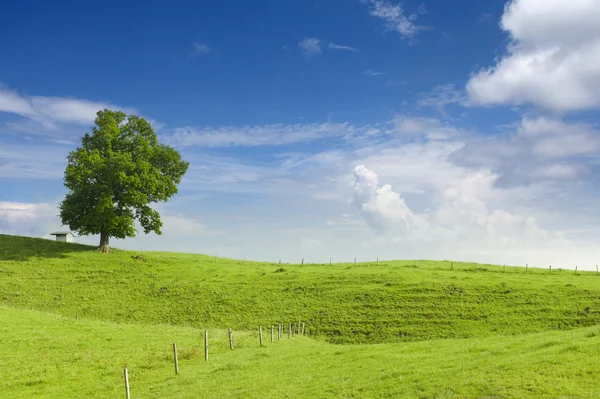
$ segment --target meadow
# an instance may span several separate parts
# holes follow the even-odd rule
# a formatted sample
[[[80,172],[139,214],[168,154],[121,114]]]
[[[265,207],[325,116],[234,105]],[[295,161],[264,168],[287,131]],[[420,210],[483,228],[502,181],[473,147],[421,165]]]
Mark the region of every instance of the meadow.
[[[123,368],[130,370],[131,397],[214,397],[218,398],[331,397],[362,398],[374,397],[447,398],[600,397],[600,327],[600,277],[596,273],[419,260],[350,264],[297,265],[249,262],[198,255],[156,252],[137,253],[117,250],[107,255],[96,253],[92,247],[30,238],[0,235],[0,341],[4,349],[0,354],[0,397],[15,398],[44,397],[124,397]],[[308,334],[270,343],[269,326],[299,322],[305,323]],[[171,343],[178,342],[180,374],[174,375]],[[204,330],[209,330],[210,358],[204,362],[202,340]],[[229,351],[226,328],[234,330],[235,350]],[[264,327],[264,347],[258,345],[258,326]]]

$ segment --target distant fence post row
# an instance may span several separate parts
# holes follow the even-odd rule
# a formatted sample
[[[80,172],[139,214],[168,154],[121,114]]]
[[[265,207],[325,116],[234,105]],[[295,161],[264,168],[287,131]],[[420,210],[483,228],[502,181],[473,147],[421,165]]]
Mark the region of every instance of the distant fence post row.
[[[294,330],[298,330],[296,333],[305,336],[307,332],[305,328],[305,323],[300,324],[300,319],[297,325],[289,322],[288,335],[290,339],[294,334]],[[126,399],[130,399],[130,390],[128,369],[124,368],[123,378],[124,379]],[[172,345],[175,374],[179,374],[179,368],[177,346],[175,342]],[[204,330],[204,355],[205,361],[208,361],[208,330]],[[233,350],[233,333],[231,327],[227,331],[229,346],[230,350]],[[278,341],[280,341],[284,330],[284,323],[279,323],[278,326],[277,335]],[[263,348],[263,341],[262,326],[259,326],[258,330],[259,338],[259,346]],[[274,326],[271,324],[271,338],[270,342],[274,342]]]

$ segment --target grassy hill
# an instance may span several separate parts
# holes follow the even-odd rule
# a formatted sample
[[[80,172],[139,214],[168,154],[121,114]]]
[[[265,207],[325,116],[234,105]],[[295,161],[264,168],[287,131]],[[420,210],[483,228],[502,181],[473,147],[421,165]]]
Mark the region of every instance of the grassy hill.
[[[595,327],[563,332],[537,333],[514,337],[493,337],[462,340],[442,340],[397,344],[365,345],[335,345],[300,337],[288,338],[259,347],[256,333],[235,333],[235,350],[228,350],[226,331],[209,329],[209,362],[203,360],[202,331],[194,328],[157,325],[150,328],[146,326],[89,320],[0,307],[0,333],[4,348],[0,353],[0,397],[13,399],[50,398],[124,398],[123,368],[128,367],[132,398],[411,398],[597,398],[600,394],[600,381],[597,377],[600,366],[600,328]],[[178,345],[180,373],[175,376],[172,357],[172,342]]]
[[[129,364],[138,397],[459,397],[564,397],[570,395],[599,395],[600,385],[593,377],[599,368],[600,277],[595,273],[444,262],[400,261],[364,264],[288,265],[248,262],[188,254],[144,252],[141,260],[131,258],[138,253],[116,250],[110,255],[97,254],[92,247],[30,238],[0,235],[0,333],[12,351],[0,355],[0,374],[10,376],[8,389],[0,389],[0,397],[31,397],[42,391],[51,397],[115,397],[122,387],[122,368]],[[310,338],[299,337],[259,348],[255,330],[259,326],[300,321],[306,324]],[[219,341],[215,358],[206,364],[200,355],[200,336],[206,327]],[[191,371],[173,376],[169,345],[176,341],[185,354],[181,368]],[[231,327],[241,340],[239,350],[228,351],[224,329]],[[90,383],[89,395],[80,390]]]

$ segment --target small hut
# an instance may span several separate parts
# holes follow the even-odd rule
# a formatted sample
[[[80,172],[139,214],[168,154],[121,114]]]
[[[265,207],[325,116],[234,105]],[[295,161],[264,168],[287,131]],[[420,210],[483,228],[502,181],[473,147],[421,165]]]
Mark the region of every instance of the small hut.
[[[54,232],[50,234],[56,236],[56,241],[65,242],[69,242],[69,243],[73,242],[73,239],[74,237],[72,233],[67,231],[68,232]]]

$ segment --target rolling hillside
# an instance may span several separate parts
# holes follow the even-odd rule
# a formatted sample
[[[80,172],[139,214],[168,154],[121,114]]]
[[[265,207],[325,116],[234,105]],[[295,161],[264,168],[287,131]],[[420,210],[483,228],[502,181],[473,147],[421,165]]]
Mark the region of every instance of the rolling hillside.
[[[400,261],[365,264],[299,265],[255,263],[188,254],[118,251],[105,255],[96,253],[93,247],[29,238],[0,235],[0,312],[2,341],[10,350],[0,356],[0,374],[8,376],[9,383],[0,390],[0,397],[34,397],[44,391],[48,397],[117,397],[122,391],[122,367],[131,369],[132,397],[408,397],[591,397],[600,394],[597,372],[600,368],[600,276],[593,273],[443,262]],[[310,335],[258,346],[257,327],[302,321]],[[209,363],[202,358],[201,336],[207,328],[215,344]],[[170,345],[177,341],[181,350],[181,374],[174,376]],[[228,351],[226,329],[231,327],[236,333],[236,350]]]

